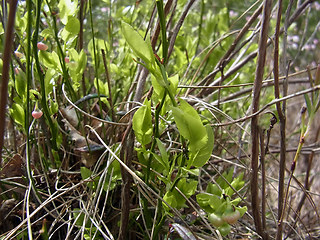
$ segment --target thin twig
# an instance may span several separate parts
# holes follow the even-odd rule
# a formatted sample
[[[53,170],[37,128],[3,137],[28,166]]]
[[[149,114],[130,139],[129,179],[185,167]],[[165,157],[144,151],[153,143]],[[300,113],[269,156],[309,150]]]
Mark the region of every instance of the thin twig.
[[[260,209],[259,199],[258,176],[258,169],[259,147],[259,135],[258,116],[254,116],[251,120],[251,153],[252,151],[251,160],[252,175],[251,178],[251,191],[252,211],[255,225],[257,232],[263,239],[267,239],[266,235],[263,231],[259,209]],[[264,71],[266,56],[266,50],[268,45],[267,41],[268,39],[268,35],[270,16],[272,4],[272,0],[265,0],[264,2],[262,22],[258,52],[258,56],[257,65],[254,84],[253,92],[252,113],[255,113],[259,111],[260,92],[262,85]]]
[[[224,123],[212,124],[210,125],[213,126],[222,126],[233,125],[231,124],[242,122],[252,118],[260,114],[270,107],[278,102],[281,102],[295,97],[303,95],[307,93],[314,92],[312,91],[320,90],[320,85],[317,85],[313,87],[305,90],[304,90],[288,95],[285,97],[279,99],[275,99],[261,108],[257,111],[249,115],[232,121]]]
[[[269,238],[267,231],[266,218],[266,177],[265,158],[265,154],[266,154],[264,142],[264,135],[265,131],[261,129],[259,129],[260,143],[260,148],[261,154],[260,154],[261,174],[261,179],[262,183],[261,190],[261,199],[262,197],[261,203],[262,207],[261,208],[262,228],[262,232],[266,233],[264,238]]]
[[[242,38],[247,32],[251,26],[257,18],[261,13],[263,4],[261,4],[246,23],[240,31],[226,53],[225,54],[220,60],[216,66],[214,71],[213,71],[200,82],[203,83],[207,83],[207,84],[215,77],[218,72],[219,66],[223,66],[224,67],[233,59],[229,56],[232,54],[236,47],[239,43]],[[241,49],[240,47],[239,51]]]
[[[240,62],[236,65],[229,69],[227,73],[225,73],[225,80],[226,80],[230,77],[236,72],[237,72],[249,62],[253,59],[258,55],[258,50],[256,50],[248,55]],[[216,66],[214,70],[201,80],[199,84],[202,85],[206,84],[212,86],[219,84],[220,80],[220,78],[216,79],[213,83],[211,81],[216,75],[219,71],[219,66]],[[289,27],[300,15],[305,9],[308,5],[315,1],[316,0],[308,0],[299,6],[296,10],[292,15],[288,21],[287,27]],[[207,96],[209,97],[213,90],[211,89],[205,90],[207,89],[203,89],[198,95],[198,97],[202,97]],[[268,47],[273,41],[273,39],[269,39],[268,42]],[[285,29],[282,28],[280,31],[280,34],[284,33]]]
[[[186,5],[178,21],[173,30],[173,32],[169,42],[168,55],[168,59],[171,56],[174,46],[177,36],[184,21],[189,11],[190,11],[193,4],[196,0],[189,0],[189,1]]]
[[[284,186],[284,180],[286,153],[286,121],[284,113],[281,107],[281,103],[279,101],[276,105],[277,112],[279,117],[280,129],[280,158],[279,175],[278,198],[278,221],[282,213],[283,200]],[[279,74],[279,47],[280,27],[282,11],[282,0],[278,0],[278,9],[277,18],[274,41],[274,70],[273,68],[274,76],[274,94],[276,99],[280,99]],[[282,224],[277,225],[277,235],[279,240],[282,235]],[[283,103],[285,106],[285,101]]]

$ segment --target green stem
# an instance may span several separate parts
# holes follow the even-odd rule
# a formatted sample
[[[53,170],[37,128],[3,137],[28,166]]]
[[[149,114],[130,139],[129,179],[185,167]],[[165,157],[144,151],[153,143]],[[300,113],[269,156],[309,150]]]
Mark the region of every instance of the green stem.
[[[287,185],[284,201],[284,203],[282,209],[281,216],[279,219],[278,224],[282,224],[283,218],[284,218],[284,214],[287,204],[288,197],[290,186],[293,176],[296,166],[297,161],[299,157],[307,135],[308,131],[307,129],[309,128],[312,123],[314,115],[313,112],[310,114],[308,123],[307,124],[306,126],[305,121],[305,117],[307,110],[308,109],[304,108],[302,109],[301,118],[301,133],[300,135],[299,144],[297,148],[296,153],[292,162],[290,175],[289,178]]]
[[[162,36],[162,41],[163,59],[163,64],[166,65],[168,56],[168,43],[166,35],[166,25],[164,12],[163,5],[163,0],[157,0],[156,3],[158,11],[159,18],[161,30]]]
[[[27,3],[27,42],[26,61],[26,72],[27,90],[26,95],[27,103],[25,115],[25,128],[27,135],[27,148],[31,147],[30,146],[29,141],[29,134],[28,127],[29,129],[30,107],[30,88],[32,75],[31,72],[31,39],[32,35],[31,30],[32,22],[31,7],[32,3],[31,0],[28,0]]]
[[[38,37],[40,25],[40,17],[42,0],[38,0],[36,4],[36,23],[32,41],[33,45],[34,57],[36,64],[36,66],[38,73],[40,81],[40,85],[41,89],[40,88],[41,96],[41,104],[44,114],[44,115],[48,122],[51,131],[52,139],[52,143],[53,149],[57,151],[58,150],[56,142],[57,134],[58,132],[51,118],[51,117],[47,103],[47,99],[45,89],[44,75],[41,68],[38,55],[38,51],[37,47]]]
[[[155,149],[156,143],[156,138],[159,138],[159,121],[160,113],[165,101],[167,93],[167,90],[165,90],[164,95],[159,106],[157,108],[155,112],[155,121],[154,134],[154,138],[151,146],[150,153],[153,153]],[[147,171],[146,175],[145,182],[148,183],[150,175],[150,173],[151,163],[153,158],[153,154],[150,154],[148,159],[147,166]]]
[[[156,61],[161,71],[161,74],[165,84],[165,86],[164,86],[169,96],[174,107],[177,107],[178,105],[171,91],[170,90],[169,85],[170,87],[170,82],[168,81],[166,71],[163,64],[160,63],[158,59],[156,59]]]
[[[100,97],[99,79],[98,76],[98,69],[99,65],[96,51],[95,38],[94,30],[93,25],[92,8],[92,0],[89,0],[89,8],[90,20],[92,36],[93,46],[94,57],[95,67],[95,74],[97,89],[98,97],[100,112],[101,117],[103,118],[102,109],[102,105]]]
[[[30,169],[30,137],[29,133],[30,117],[30,88],[32,76],[31,71],[31,46],[32,40],[31,42],[32,34],[32,14],[31,12],[32,2],[33,1],[29,0],[27,2],[27,41],[26,62],[26,74],[27,88],[26,97],[27,101],[25,115],[25,128],[27,140],[27,147],[26,145],[27,151],[26,158],[27,168],[29,167]]]

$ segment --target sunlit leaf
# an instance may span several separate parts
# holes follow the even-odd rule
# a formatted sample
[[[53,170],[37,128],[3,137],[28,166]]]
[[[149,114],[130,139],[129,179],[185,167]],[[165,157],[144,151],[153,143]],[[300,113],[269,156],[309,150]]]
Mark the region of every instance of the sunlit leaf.
[[[50,94],[52,92],[53,88],[53,78],[56,73],[56,71],[55,70],[51,68],[52,69],[48,69],[45,75],[45,90],[46,94]]]
[[[11,117],[15,120],[14,121],[22,126],[24,126],[25,120],[25,116],[24,109],[21,105],[14,103],[13,102],[11,109],[10,108],[10,113]]]
[[[137,56],[138,57],[142,59],[147,65],[154,62],[154,57],[153,52],[151,48],[144,40],[140,34],[136,31],[128,24],[124,22],[123,21],[121,25],[122,29],[122,32],[126,40],[130,47]]]
[[[87,61],[87,56],[83,50],[82,49],[79,55],[79,59],[77,60],[79,60],[77,70],[81,75],[83,73],[86,67]]]
[[[215,184],[211,183],[209,183],[206,190],[207,192],[215,195],[220,196],[222,192],[219,187]]]
[[[308,113],[309,117],[313,109],[312,108],[311,100],[310,99],[308,95],[309,94],[304,94],[304,96],[307,108]]]
[[[75,16],[75,15],[77,12],[77,6],[78,2],[77,1],[67,0],[60,0],[58,5],[59,11],[59,16],[61,20],[61,22],[65,25],[66,25],[68,21],[68,17],[71,16]]]
[[[166,150],[164,144],[160,141],[161,140],[157,138],[156,140],[157,144],[158,147],[160,152],[162,161],[164,166],[168,171],[169,169],[169,158]]]
[[[208,212],[213,212],[216,210],[221,207],[222,203],[223,203],[219,196],[213,194],[205,193],[198,193],[196,197],[197,201],[201,208],[205,209]]]
[[[27,81],[25,79],[25,75],[24,73],[20,71],[20,73],[16,76],[15,83],[15,89],[20,97],[23,98],[25,97],[27,93],[26,88],[27,90],[27,85],[26,87]]]
[[[207,132],[208,140],[205,146],[199,150],[198,151],[195,155],[191,156],[192,165],[196,167],[202,167],[210,158],[214,145],[214,137],[213,132],[211,126],[208,125],[205,127]]]
[[[196,153],[200,149],[204,147],[208,140],[207,131],[203,125],[199,116],[195,109],[186,102],[184,100],[180,100],[180,107],[172,107],[173,116],[179,131],[181,135],[189,141],[189,149],[192,153]]]
[[[52,59],[52,54],[50,52],[44,51],[39,51],[39,59],[42,64],[48,68],[55,68],[56,64],[57,64],[53,58]]]
[[[68,21],[65,27],[66,31],[67,31],[75,35],[79,33],[80,28],[80,24],[79,20],[76,17],[70,16],[68,17]]]
[[[144,102],[143,106],[140,107],[136,112],[133,117],[132,123],[134,132],[137,139],[141,144],[145,145],[151,142],[152,138],[152,132],[153,134],[152,127],[151,104],[151,102],[146,99]]]
[[[92,173],[93,172],[89,169],[85,167],[81,167],[80,171],[82,179],[84,180],[90,177],[91,177]]]

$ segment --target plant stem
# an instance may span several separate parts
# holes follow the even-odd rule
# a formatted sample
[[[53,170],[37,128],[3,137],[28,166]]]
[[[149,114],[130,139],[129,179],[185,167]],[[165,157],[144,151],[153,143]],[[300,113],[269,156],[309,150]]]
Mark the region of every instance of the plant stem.
[[[156,108],[155,117],[154,137],[150,150],[151,153],[153,153],[155,149],[156,143],[156,138],[159,138],[159,118],[160,112],[164,104],[167,94],[167,90],[165,90],[164,95],[159,106]],[[153,154],[150,154],[148,159],[147,166],[147,170],[146,174],[145,183],[148,184],[149,182],[150,173],[151,167],[151,163],[153,158]]]
[[[281,226],[283,222],[286,207],[288,199],[289,189],[290,191],[290,186],[293,176],[296,167],[297,161],[299,157],[306,138],[312,123],[314,116],[313,112],[310,114],[308,123],[306,125],[305,122],[305,116],[307,111],[307,107],[303,107],[301,111],[301,132],[299,142],[299,144],[297,148],[296,153],[293,160],[291,165],[290,174],[285,193],[285,197],[283,201],[283,204],[281,214],[278,218],[279,218],[278,222],[278,226]],[[282,231],[281,234],[278,234],[279,230],[277,233],[277,239],[282,239]]]
[[[102,55],[105,71],[106,76],[107,80],[109,96],[108,99],[110,106],[111,114],[111,118],[113,122],[115,122],[114,109],[113,105],[112,94],[111,85],[110,76],[108,68],[108,65],[106,60],[105,51],[102,49],[101,48]]]
[[[265,159],[265,154],[266,154],[264,142],[264,130],[260,129],[259,136],[260,134],[260,149],[261,153],[260,156],[261,172],[262,188],[261,192],[262,198],[261,205],[262,205],[261,209],[262,223],[262,231],[265,232],[266,238],[269,238],[267,234],[266,214],[266,178]]]
[[[45,118],[47,119],[51,133],[52,137],[52,145],[53,149],[57,151],[58,150],[57,145],[57,140],[56,142],[58,132],[51,118],[51,117],[47,103],[47,98],[45,90],[44,74],[43,73],[40,64],[38,54],[37,44],[38,40],[38,35],[40,26],[40,17],[42,0],[37,0],[36,7],[36,22],[35,29],[34,31],[32,40],[33,46],[34,57],[40,81],[41,102],[41,106],[43,110]]]
[[[279,101],[276,105],[277,112],[279,117],[280,129],[280,157],[279,176],[278,197],[278,221],[280,220],[282,213],[283,204],[284,184],[285,171],[286,155],[286,126],[285,107],[286,105],[284,100],[281,108],[281,104]],[[274,53],[274,94],[276,99],[280,99],[279,75],[279,45],[280,27],[282,11],[282,0],[278,0],[278,7],[277,20],[275,32]],[[280,222],[277,227],[277,239],[281,240],[282,236],[282,223]]]
[[[92,7],[92,0],[89,0],[89,9],[90,19],[91,31],[93,47],[94,56],[95,70],[95,77],[97,88],[98,97],[100,112],[101,118],[103,118],[102,107],[102,103],[100,97],[100,92],[99,81],[98,70],[99,64],[98,59],[96,46],[95,41],[95,37],[93,24]]]
[[[204,0],[201,0],[201,9],[199,19],[198,31],[198,35],[197,38],[198,38],[195,50],[195,56],[197,53],[197,51],[199,47],[201,40],[202,27],[203,19],[204,12],[205,8],[205,4]]]
[[[10,6],[10,8],[8,20],[6,28],[5,41],[3,56],[3,66],[1,84],[0,110],[0,117],[1,121],[0,128],[0,168],[2,165],[2,151],[4,143],[4,134],[6,113],[6,109],[8,94],[8,88],[9,76],[11,56],[11,52],[13,43],[14,31],[14,24],[17,4],[17,0],[13,0],[9,2]]]
[[[72,84],[70,80],[68,71],[66,67],[65,59],[65,55],[60,43],[60,41],[58,35],[58,31],[56,21],[57,23],[56,16],[53,12],[49,3],[48,0],[46,0],[47,5],[51,14],[53,22],[54,38],[56,42],[58,49],[58,51],[59,59],[63,74],[63,82],[65,82],[68,89],[70,93],[71,98],[73,102],[76,101],[76,94],[72,86]],[[78,115],[77,113],[78,118],[81,120],[81,115]]]
[[[168,59],[172,53],[177,36],[184,21],[187,15],[195,1],[196,0],[189,0],[188,3],[186,3],[185,7],[178,21],[173,30],[172,35],[169,42],[168,51]]]
[[[161,30],[162,36],[162,44],[163,60],[163,64],[166,65],[168,56],[168,43],[166,35],[166,25],[164,12],[163,7],[163,0],[157,0],[156,3],[159,17]]]
[[[254,221],[257,233],[264,239],[267,239],[263,231],[260,214],[259,194],[258,181],[258,170],[259,148],[259,135],[258,116],[254,116],[251,120],[251,146],[252,144],[251,153],[252,151],[251,160],[252,175],[251,178],[251,193],[252,209]],[[264,71],[265,64],[267,43],[268,37],[269,23],[272,4],[272,0],[265,0],[264,2],[263,15],[260,35],[258,60],[257,65],[255,79],[254,83],[253,94],[252,113],[259,111],[260,90],[261,90]]]

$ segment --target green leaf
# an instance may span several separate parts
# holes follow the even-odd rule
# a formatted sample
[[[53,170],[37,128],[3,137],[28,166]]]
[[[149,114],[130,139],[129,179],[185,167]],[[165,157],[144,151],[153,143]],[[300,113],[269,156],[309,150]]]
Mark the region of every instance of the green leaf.
[[[226,181],[220,176],[216,181],[220,186],[222,189],[226,189],[232,181],[233,173],[233,166],[229,171],[225,171],[222,175],[226,180]]]
[[[169,78],[168,77],[169,85],[170,83],[169,88],[170,90],[173,95],[176,95],[179,81],[179,75],[177,74],[173,76]]]
[[[54,59],[53,61],[52,54],[50,52],[44,51],[39,51],[39,59],[42,64],[44,64],[45,67],[50,68],[55,68],[55,66],[60,62],[56,63],[55,63]]]
[[[109,168],[109,169],[112,169],[112,173],[111,182],[112,183],[109,183],[110,179],[111,170],[109,172],[105,179],[105,181],[103,187],[104,191],[113,190],[117,185],[117,181],[121,180],[122,179],[120,167],[120,163],[117,161],[113,161]],[[110,184],[110,188],[109,185]]]
[[[45,91],[47,95],[51,93],[53,90],[53,84],[54,86],[52,79],[53,81],[53,78],[56,73],[57,72],[53,69],[51,68],[47,70],[45,76]]]
[[[10,110],[10,114],[11,116],[14,120],[14,121],[22,126],[24,126],[25,120],[25,114],[24,109],[21,105],[14,103],[13,102],[12,107]]]
[[[185,206],[186,199],[175,189],[171,190],[173,191],[169,191],[165,194],[164,199],[165,200],[174,208],[180,209],[181,208]],[[178,182],[177,187],[185,196],[187,199],[191,197],[195,192],[196,191],[198,182],[195,180],[189,180],[188,183],[185,177]]]
[[[140,34],[136,31],[128,24],[124,22],[122,22],[121,26],[122,32],[126,40],[126,41],[137,57],[141,58],[146,64],[147,65],[154,64],[155,61],[152,49],[144,40]]]
[[[40,34],[43,38],[48,39],[46,38],[52,37],[54,36],[54,32],[53,29],[49,28],[45,28]]]
[[[190,180],[187,182],[186,178],[184,178],[178,182],[177,187],[184,193],[187,198],[191,197],[195,192],[197,188],[198,182],[199,181],[194,180]]]
[[[77,51],[73,48],[69,48],[71,49],[68,49],[68,54],[70,57],[70,61],[75,61],[76,63],[79,59],[79,55]]]
[[[87,63],[87,57],[84,51],[82,49],[79,55],[79,60],[77,70],[81,75],[83,73],[86,67]]]
[[[218,228],[219,231],[223,237],[227,236],[230,232],[231,231],[231,227],[230,225],[226,223],[226,224],[223,225],[219,227]]]
[[[223,202],[217,195],[215,195],[208,193],[198,193],[196,197],[197,201],[201,208],[202,208],[207,212],[212,213],[219,208],[220,208]]]
[[[222,191],[220,189],[216,184],[210,183],[209,183],[206,190],[207,192],[218,196],[221,196]]]
[[[307,108],[308,113],[309,117],[312,111],[312,105],[309,97],[308,94],[304,94],[304,96]]]
[[[176,196],[172,191],[171,193],[170,191],[166,193],[163,198],[165,202],[167,202],[171,207],[176,208],[178,204],[177,205]],[[164,205],[166,208],[168,207],[164,204]]]
[[[25,75],[21,70],[18,75],[17,74],[14,84],[15,82],[15,88],[18,94],[21,98],[24,98],[26,96],[27,92],[27,87],[26,85],[27,81],[25,79]]]
[[[81,167],[80,171],[82,179],[84,180],[91,177],[92,173],[93,172],[89,169],[85,167]]]
[[[242,180],[241,174],[243,177],[243,173],[241,173],[240,176],[234,179],[231,184],[234,189],[239,190],[243,187],[245,182],[243,181]]]
[[[77,6],[78,2],[77,1],[65,0],[60,0],[58,5],[59,11],[59,15],[61,22],[65,25],[66,25],[68,21],[68,17],[71,16],[75,16],[75,15],[77,12]]]
[[[180,107],[172,107],[172,113],[178,129],[181,135],[189,141],[189,149],[191,153],[197,153],[199,149],[203,148],[206,144],[208,140],[207,131],[203,125],[199,116],[195,109],[186,102],[184,100],[180,100]]]
[[[109,47],[107,42],[104,40],[99,38],[95,38],[95,49],[98,56],[102,55],[101,54],[101,52],[102,48],[105,52],[108,52]],[[93,39],[91,39],[88,44],[88,50],[90,54],[92,59],[94,59],[94,52],[93,43]],[[93,61],[93,64],[95,64],[95,61]],[[101,58],[100,56],[99,60]]]
[[[169,165],[169,158],[166,150],[164,144],[159,140],[161,139],[156,138],[157,145],[161,155],[163,163],[167,170],[169,170],[170,166]]]
[[[56,114],[54,113],[58,113],[59,107],[57,103],[52,101],[50,98],[50,111],[51,115]]]
[[[234,208],[240,212],[240,216],[242,217],[247,211],[247,207],[246,206],[242,207],[236,207]]]
[[[68,16],[68,21],[65,27],[66,31],[67,31],[75,35],[77,35],[79,33],[80,29],[80,24],[79,20],[75,17],[71,16]]]
[[[142,145],[145,145],[151,142],[152,138],[152,132],[153,134],[152,128],[152,124],[151,105],[151,101],[146,100],[144,101],[144,105],[137,110],[133,117],[132,123],[134,132],[137,139]]]
[[[156,100],[160,102],[162,100],[165,89],[166,84],[165,84],[163,79],[161,77],[160,79],[155,77],[154,75],[151,75],[151,80],[154,91],[156,94],[157,99]],[[177,75],[171,76],[173,77],[168,78],[169,85],[169,89],[168,90],[174,95],[176,94],[179,80],[179,76]],[[170,99],[168,95],[166,99]]]
[[[230,200],[230,204],[234,206],[236,206],[243,200],[239,197],[235,199],[231,201]]]
[[[85,167],[81,167],[80,171],[82,179],[84,180],[90,178],[92,175],[92,171],[89,169]],[[90,189],[94,189],[96,185],[95,182],[88,182],[87,185]],[[97,180],[97,179],[98,178],[94,179]]]
[[[191,161],[193,166],[198,167],[202,167],[210,158],[214,145],[214,138],[213,131],[211,127],[211,126],[208,125],[205,127],[207,132],[208,140],[205,146],[199,150],[198,151],[195,155],[191,155]]]
[[[108,95],[109,91],[108,93],[108,86],[106,82],[105,84],[102,80],[98,79],[99,89],[100,94]],[[98,90],[97,82],[95,78],[94,83],[94,85],[97,90]]]
[[[168,174],[168,170],[166,165],[161,156],[160,156],[155,153],[151,152],[151,153],[154,157],[156,161],[153,161],[152,164],[152,169],[153,169],[158,172],[160,172],[165,175],[167,175]]]

